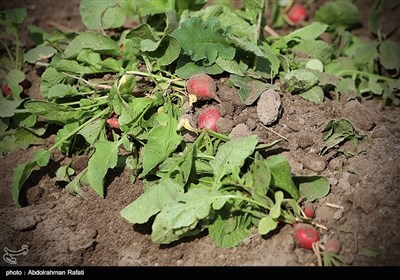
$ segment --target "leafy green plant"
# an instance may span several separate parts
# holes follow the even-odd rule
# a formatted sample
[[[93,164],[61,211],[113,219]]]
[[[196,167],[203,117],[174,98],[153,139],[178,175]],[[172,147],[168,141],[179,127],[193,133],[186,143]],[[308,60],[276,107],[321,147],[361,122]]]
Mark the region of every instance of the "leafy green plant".
[[[329,181],[323,176],[297,176],[292,173],[287,160],[281,155],[262,157],[263,152],[278,143],[260,144],[257,135],[231,140],[225,135],[210,130],[198,131],[193,143],[183,141],[181,120],[186,94],[185,80],[196,74],[205,73],[214,78],[218,75],[229,77],[228,84],[240,88],[239,96],[245,105],[251,106],[265,89],[271,88],[274,81],[281,80],[281,89],[318,103],[333,89],[339,98],[353,92],[360,96],[368,92],[382,96],[385,102],[397,104],[398,78],[399,67],[394,43],[387,39],[368,45],[348,31],[349,24],[344,26],[329,22],[314,22],[281,37],[266,37],[262,32],[261,20],[269,2],[245,1],[243,9],[239,10],[219,2],[201,9],[205,0],[180,1],[166,0],[142,2],[139,6],[137,1],[109,1],[81,0],[80,7],[82,20],[89,30],[77,33],[65,33],[57,30],[49,34],[30,26],[30,36],[38,45],[24,54],[24,62],[45,67],[40,84],[41,99],[19,99],[22,55],[9,56],[8,61],[16,61],[6,74],[13,94],[0,99],[2,136],[0,147],[3,153],[19,147],[24,148],[35,142],[17,134],[21,130],[41,136],[46,130],[38,125],[44,121],[56,130],[54,143],[47,149],[39,149],[32,160],[17,167],[14,172],[12,187],[13,201],[20,207],[20,191],[33,171],[50,163],[52,151],[57,150],[68,157],[85,153],[90,157],[87,167],[77,175],[67,164],[56,172],[57,180],[65,182],[68,191],[81,195],[80,186],[87,183],[99,196],[105,196],[105,178],[111,169],[122,167],[131,169],[133,181],[138,177],[145,182],[145,193],[121,211],[121,215],[130,222],[139,224],[153,221],[152,241],[160,243],[169,243],[189,235],[194,235],[206,229],[216,244],[222,247],[233,247],[250,234],[255,227],[260,234],[267,234],[277,227],[278,223],[309,222],[307,217],[302,216],[298,202],[303,199],[313,201],[329,193]],[[336,144],[355,136],[352,131],[337,132],[337,124],[332,123],[326,140]],[[2,24],[14,27],[22,21],[22,11],[1,12]],[[137,20],[137,26],[130,28],[123,28],[127,17]],[[333,37],[333,45],[322,39],[327,34]],[[319,12],[322,21],[327,10],[336,9],[332,6]],[[366,55],[357,56],[365,48]],[[386,72],[392,76],[382,76]]]
[[[358,134],[349,120],[343,118],[338,120],[330,120],[326,125],[323,131],[325,132],[324,139],[325,145],[321,151],[321,155],[326,154],[329,150],[342,144],[347,141],[351,141],[354,145],[359,140],[365,139],[367,137]]]

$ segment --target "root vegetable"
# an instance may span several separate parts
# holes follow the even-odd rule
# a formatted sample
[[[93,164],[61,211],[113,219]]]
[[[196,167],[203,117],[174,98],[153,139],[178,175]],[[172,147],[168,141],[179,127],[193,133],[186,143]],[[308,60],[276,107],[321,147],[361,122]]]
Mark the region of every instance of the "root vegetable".
[[[218,108],[212,107],[204,110],[199,116],[197,121],[197,125],[199,129],[209,129],[215,131],[217,131],[217,122],[220,117],[220,112]]]
[[[304,21],[307,15],[307,11],[303,4],[297,3],[298,4],[294,4],[290,9],[287,14],[287,18],[289,19],[292,24],[296,25]]]
[[[9,96],[11,94],[11,90],[9,86],[5,84],[3,85],[2,86],[3,95],[5,96]]]
[[[205,74],[197,74],[193,76],[187,81],[186,85],[189,95],[194,95],[199,100],[204,100],[213,99],[219,101],[217,102],[221,102],[217,95],[216,94],[216,86],[214,81],[209,75]]]
[[[335,239],[330,239],[326,242],[325,247],[325,251],[332,253],[337,254],[340,252],[341,248],[341,242],[339,240]]]
[[[297,246],[303,248],[310,250],[312,250],[312,244],[319,241],[319,234],[317,230],[312,226],[308,224],[297,224],[294,228],[294,239]]]
[[[118,120],[118,117],[114,116],[115,117],[112,117],[106,120],[108,121],[106,121],[110,126],[110,127],[114,128],[119,129],[120,127]]]
[[[303,210],[305,215],[309,218],[313,218],[315,214],[315,210],[312,204],[307,204],[305,205]]]

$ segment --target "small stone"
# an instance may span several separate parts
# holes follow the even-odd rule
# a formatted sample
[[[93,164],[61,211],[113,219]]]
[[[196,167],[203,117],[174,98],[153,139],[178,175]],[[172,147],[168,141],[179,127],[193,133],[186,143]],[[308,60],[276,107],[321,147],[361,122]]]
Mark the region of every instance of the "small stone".
[[[248,245],[250,244],[251,240],[251,238],[245,238],[242,242],[243,244],[247,246]]]
[[[365,107],[358,101],[356,100],[352,100],[347,103],[344,108],[342,113],[345,118],[349,119],[354,126],[356,128],[361,129],[365,131],[370,131],[373,127],[374,129],[375,123],[374,118],[370,111]]]
[[[217,131],[220,133],[224,134],[229,133],[232,129],[234,125],[234,122],[230,118],[220,117],[217,122],[216,124],[217,126]]]
[[[249,129],[246,124],[242,123],[240,123],[232,129],[231,133],[229,135],[230,138],[234,139],[241,138],[252,135],[253,134]]]
[[[280,115],[281,111],[281,102],[279,93],[277,92],[273,89],[268,89],[261,94],[257,103],[257,114],[261,122],[267,126],[272,124],[277,121]]]
[[[306,168],[307,168],[313,171],[319,172],[323,171],[326,167],[326,163],[324,159],[319,156],[315,154],[307,154],[302,160],[302,162]]]
[[[333,215],[333,219],[338,220],[340,220],[343,216],[343,211],[342,209],[338,209]]]
[[[184,263],[184,261],[180,259],[176,261],[176,263],[178,266],[182,266]]]
[[[10,220],[10,227],[18,231],[27,231],[35,228],[37,224],[37,221],[36,221],[34,216],[29,215],[25,216],[17,216]]]
[[[390,136],[390,133],[386,126],[382,125],[383,126],[376,127],[372,132],[371,137],[372,139],[387,138]]]
[[[348,176],[348,180],[350,184],[350,185],[355,186],[359,181],[359,177],[357,175],[350,173]]]
[[[337,180],[333,177],[329,177],[331,178],[328,178],[329,183],[331,186],[335,186],[338,182],[338,180]]]

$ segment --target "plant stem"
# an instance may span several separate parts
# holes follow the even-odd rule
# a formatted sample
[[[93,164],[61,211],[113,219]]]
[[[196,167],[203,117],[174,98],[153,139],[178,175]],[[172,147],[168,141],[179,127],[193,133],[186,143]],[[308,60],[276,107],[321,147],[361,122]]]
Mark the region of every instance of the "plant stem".
[[[19,62],[20,58],[20,48],[19,33],[17,29],[17,33],[15,37],[16,42],[15,61],[15,65],[17,70],[20,70],[21,69],[20,60]]]
[[[258,202],[252,199],[240,196],[232,195],[224,195],[224,197],[226,197],[236,199],[244,200],[262,207],[265,209],[271,210],[269,206]]]
[[[181,87],[183,87],[185,86],[185,82],[182,80],[174,79],[170,79],[163,76],[153,74],[144,72],[131,70],[132,71],[126,71],[125,73],[127,74],[136,75],[140,76],[153,78],[157,80],[157,81],[161,81],[173,84],[174,85]]]
[[[105,114],[109,109],[110,108],[106,108],[88,120],[65,136],[59,140],[48,149],[50,152],[56,148],[63,142],[78,132],[84,127],[93,121]]]
[[[13,61],[14,59],[9,48],[8,47],[2,39],[0,39],[0,43],[4,48],[6,50],[7,54],[9,57],[10,61]]]
[[[384,80],[389,82],[393,79],[379,75],[366,72],[355,70],[344,70],[337,73],[336,74],[336,75],[341,76],[349,75],[353,74],[365,76],[377,79],[378,80]]]
[[[209,134],[224,141],[230,141],[230,138],[229,137],[225,135],[214,131],[209,129],[206,129],[206,130],[208,133]]]

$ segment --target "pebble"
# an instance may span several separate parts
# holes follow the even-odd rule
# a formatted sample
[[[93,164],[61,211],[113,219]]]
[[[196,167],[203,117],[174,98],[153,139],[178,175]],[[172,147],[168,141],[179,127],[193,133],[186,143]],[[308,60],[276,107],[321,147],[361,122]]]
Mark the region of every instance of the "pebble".
[[[281,111],[281,101],[279,93],[277,92],[273,89],[268,89],[261,94],[257,103],[257,114],[261,122],[265,125],[270,125],[277,121],[280,115]]]
[[[372,139],[387,138],[390,136],[390,133],[386,126],[383,125],[383,126],[376,127],[372,132],[371,137]]]
[[[347,103],[344,108],[342,113],[343,117],[344,117],[351,121],[355,128],[361,129],[365,131],[369,131],[374,128],[375,124],[374,118],[370,111],[365,107],[358,101],[356,100],[352,100]]]
[[[315,154],[307,154],[302,160],[303,165],[307,168],[313,171],[320,172],[326,169],[326,163],[324,159],[319,156]]]
[[[338,220],[340,220],[343,216],[343,211],[342,209],[338,209],[333,215],[333,219]]]
[[[232,129],[231,133],[229,135],[230,138],[235,139],[244,137],[249,136],[253,134],[247,126],[246,124],[242,123],[240,123]]]
[[[36,221],[34,216],[30,215],[25,215],[27,216],[22,216],[12,217],[14,218],[9,221],[11,228],[12,228],[18,231],[27,231],[35,228],[37,224],[37,221]]]

